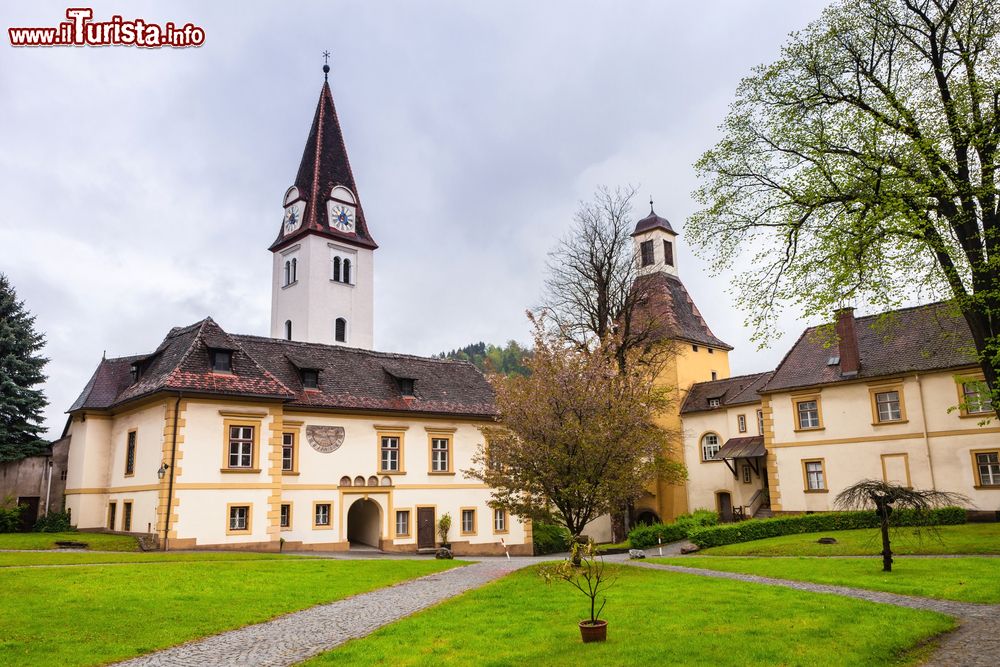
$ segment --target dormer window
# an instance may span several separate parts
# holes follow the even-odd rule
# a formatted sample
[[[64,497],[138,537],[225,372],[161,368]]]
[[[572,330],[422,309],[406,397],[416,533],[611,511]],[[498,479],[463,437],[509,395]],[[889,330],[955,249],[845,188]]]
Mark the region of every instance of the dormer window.
[[[232,350],[210,350],[210,361],[213,372],[228,373],[232,372]]]
[[[710,398],[708,402],[710,408],[715,408],[720,407],[721,402],[721,398]]]
[[[411,378],[396,378],[401,394],[405,397],[413,397],[414,395],[415,380]]]
[[[318,370],[314,369],[301,369],[301,377],[303,388],[308,389],[318,389]]]
[[[132,364],[130,368],[130,372],[132,383],[137,382],[141,375],[141,369],[140,364],[137,362]]]

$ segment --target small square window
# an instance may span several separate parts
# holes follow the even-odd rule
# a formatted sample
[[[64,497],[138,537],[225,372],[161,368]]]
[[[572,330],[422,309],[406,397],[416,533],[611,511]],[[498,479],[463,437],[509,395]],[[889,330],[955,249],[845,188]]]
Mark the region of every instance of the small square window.
[[[804,461],[804,468],[806,476],[807,490],[813,491],[826,489],[825,478],[822,461],[816,460],[814,461]]]
[[[229,513],[229,528],[230,532],[249,531],[249,506],[231,506]]]
[[[698,352],[699,350],[699,346],[697,345],[692,345],[692,351],[694,352]]]
[[[721,398],[710,398],[708,402],[710,408],[713,408],[720,407],[721,402]]]
[[[329,527],[331,524],[331,505],[328,503],[319,503],[315,505],[315,512],[314,523],[316,527]]]
[[[901,411],[900,396],[898,391],[875,392],[875,398],[877,410],[877,417],[879,422],[901,421]]]
[[[213,350],[210,355],[211,357],[211,365],[214,372],[228,373],[232,371],[232,352],[228,350]]]
[[[975,454],[977,478],[978,480],[978,486],[1000,486],[1000,451],[993,451],[989,452],[979,452]]]
[[[798,423],[800,429],[805,429],[818,428],[820,425],[818,403],[816,400],[805,400],[796,402],[796,407]]]
[[[461,515],[461,533],[467,535],[476,533],[476,511],[473,509],[463,509]]]
[[[313,369],[303,369],[301,372],[301,376],[303,388],[308,389],[318,389],[318,371]]]
[[[973,414],[975,415],[993,412],[992,396],[991,396],[988,385],[985,381],[978,380],[976,381],[966,382],[962,383],[962,395],[965,414]]]
[[[414,396],[415,384],[414,379],[408,378],[398,378],[397,380],[400,391],[403,396]]]

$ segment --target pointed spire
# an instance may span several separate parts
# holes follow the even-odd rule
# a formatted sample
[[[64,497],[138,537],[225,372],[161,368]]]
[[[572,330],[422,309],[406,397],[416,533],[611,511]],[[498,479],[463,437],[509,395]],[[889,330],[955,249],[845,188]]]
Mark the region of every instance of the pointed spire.
[[[653,206],[654,203],[652,195],[650,195],[650,201],[649,199],[650,209],[650,214],[655,216],[655,212]]]
[[[324,65],[324,81],[311,126],[294,183],[306,205],[303,217],[303,223],[297,232],[289,236],[279,236],[269,249],[273,250],[309,231],[319,232],[367,248],[377,247],[368,230],[359,194],[349,161],[346,147],[327,77],[330,66]],[[356,202],[356,217],[355,232],[349,233],[331,229],[327,215],[327,203],[334,187],[339,185],[348,188],[354,195]],[[324,58],[328,60],[329,52],[324,52]]]

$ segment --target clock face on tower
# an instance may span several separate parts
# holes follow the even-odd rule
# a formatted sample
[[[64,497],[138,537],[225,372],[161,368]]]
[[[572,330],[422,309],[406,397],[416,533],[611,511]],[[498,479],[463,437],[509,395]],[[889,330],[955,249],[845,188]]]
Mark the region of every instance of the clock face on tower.
[[[337,229],[344,232],[353,232],[355,225],[355,212],[353,206],[348,205],[337,202],[330,202],[328,210],[331,228]]]
[[[304,206],[300,206],[301,202],[288,206],[285,210],[283,220],[283,229],[285,236],[295,231],[300,227],[302,220],[302,215]]]

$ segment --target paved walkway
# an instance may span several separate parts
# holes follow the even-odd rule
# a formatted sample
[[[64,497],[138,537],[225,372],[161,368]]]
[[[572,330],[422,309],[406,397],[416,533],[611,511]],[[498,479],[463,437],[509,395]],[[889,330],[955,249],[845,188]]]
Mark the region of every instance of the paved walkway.
[[[851,598],[923,610],[935,611],[957,617],[960,622],[959,628],[942,639],[939,649],[925,665],[955,667],[996,667],[1000,653],[1000,605],[977,604],[908,596],[884,592],[787,580],[754,575],[624,560],[627,564],[639,567],[677,572],[702,576],[734,580],[757,584],[777,586],[816,593],[833,594]]]
[[[449,570],[279,617],[267,622],[212,636],[143,656],[118,664],[132,666],[173,666],[242,665],[281,666],[291,665],[333,648],[351,639],[364,636],[383,626],[466,591],[478,587],[520,568],[539,561],[531,558],[514,558],[509,561],[505,559],[493,559]]]

